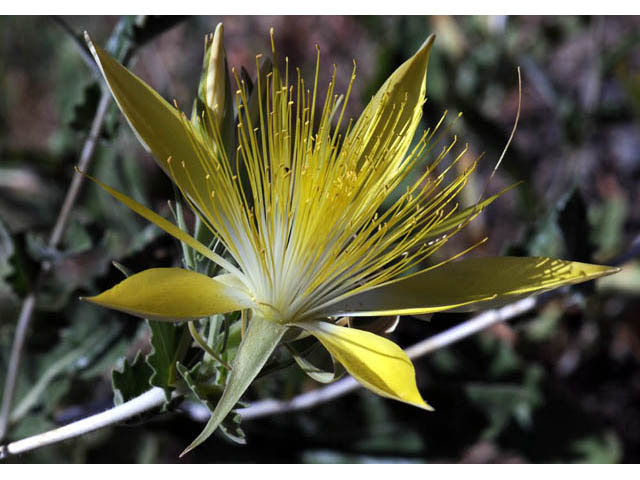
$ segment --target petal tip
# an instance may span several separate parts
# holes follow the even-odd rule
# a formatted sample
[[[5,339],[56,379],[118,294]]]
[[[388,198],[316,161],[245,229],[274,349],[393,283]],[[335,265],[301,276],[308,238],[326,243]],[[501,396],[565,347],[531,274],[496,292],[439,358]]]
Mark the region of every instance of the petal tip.
[[[78,297],[79,301],[88,302],[100,305],[101,304],[100,301],[97,301],[98,297],[100,297],[100,295],[95,295],[97,296],[88,296],[90,297],[84,296],[80,296]]]
[[[424,410],[432,412],[436,410],[429,404],[418,394],[418,399],[411,401],[410,401],[400,398],[397,399],[406,403],[421,409]]]
[[[420,50],[431,47],[435,41],[436,37],[436,35],[432,33],[432,34],[429,35],[420,48]]]
[[[181,458],[183,457],[193,449],[194,447],[195,446],[191,445],[186,448],[179,454],[179,458]]]
[[[97,62],[98,58],[98,54],[95,46],[88,32],[89,31],[84,30],[83,33],[84,38],[87,45],[92,55],[96,60]]]
[[[414,57],[416,57],[424,55],[428,57],[429,54],[434,42],[436,37],[435,34],[430,34],[427,38],[418,49],[415,54]]]

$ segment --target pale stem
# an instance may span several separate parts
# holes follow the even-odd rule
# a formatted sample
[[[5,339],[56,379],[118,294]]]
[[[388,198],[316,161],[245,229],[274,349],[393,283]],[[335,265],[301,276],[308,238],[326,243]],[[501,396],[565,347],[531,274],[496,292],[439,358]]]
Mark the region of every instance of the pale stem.
[[[162,405],[165,400],[164,390],[155,387],[147,392],[127,402],[101,413],[56,429],[21,440],[0,447],[0,459],[73,438],[106,426],[112,425]],[[534,308],[537,302],[535,298],[526,298],[496,310],[491,310],[478,315],[439,334],[433,336],[406,349],[407,354],[413,359],[420,357],[461,340],[490,326],[513,318]],[[350,376],[333,384],[299,395],[288,401],[269,399],[255,402],[249,407],[237,411],[246,420],[310,408],[342,396],[360,387],[359,383]],[[209,416],[205,406],[194,408],[190,413],[192,417],[205,419]]]
[[[0,459],[25,452],[82,435],[90,432],[125,420],[162,405],[165,401],[165,391],[161,388],[155,387],[140,396],[106,411],[47,432],[14,442],[0,448]]]

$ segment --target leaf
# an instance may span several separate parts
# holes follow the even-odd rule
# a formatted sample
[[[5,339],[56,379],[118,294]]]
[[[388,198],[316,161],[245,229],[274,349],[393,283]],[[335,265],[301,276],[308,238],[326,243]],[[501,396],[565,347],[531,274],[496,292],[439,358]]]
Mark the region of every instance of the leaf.
[[[0,220],[0,279],[5,278],[13,272],[13,268],[10,264],[10,260],[14,253],[14,246],[10,235],[1,219]]]
[[[86,306],[80,305],[74,313],[71,325],[60,333],[60,342],[50,351],[37,357],[37,381],[29,389],[19,396],[19,400],[11,413],[11,422],[19,422],[37,407],[44,406],[46,412],[57,407],[57,400],[66,394],[75,376],[82,378],[90,378],[103,374],[105,370],[95,370],[94,366],[104,357],[109,355],[112,346],[121,333],[121,327],[116,323],[110,321],[102,316],[93,316],[87,315]]]
[[[181,360],[189,343],[185,343],[184,338],[189,339],[186,326],[173,323],[161,322],[146,320],[151,332],[150,342],[152,349],[146,360],[153,372],[150,378],[150,384],[164,389],[167,400],[169,400],[174,386],[176,374],[175,369],[176,362]]]
[[[158,16],[154,15],[145,15],[142,21],[135,23],[132,28],[132,41],[140,47],[155,37],[172,28],[188,18],[188,16],[172,15],[162,15]]]
[[[114,370],[112,373],[112,382],[114,393],[114,404],[119,405],[136,397],[144,393],[150,389],[150,379],[153,374],[153,370],[145,360],[140,350],[131,364],[126,358],[121,370]]]
[[[543,396],[541,392],[542,368],[532,367],[527,371],[523,384],[486,384],[474,383],[466,385],[465,391],[470,400],[484,411],[489,418],[489,425],[482,434],[482,438],[490,440],[496,438],[508,425],[513,418],[522,428],[529,428],[532,423],[532,417],[534,410],[543,405]]]
[[[593,435],[574,442],[572,446],[574,451],[582,457],[577,460],[578,463],[599,464],[619,464],[623,457],[623,447],[621,441],[612,430],[600,436]]]
[[[69,123],[69,127],[75,131],[85,134],[89,132],[93,123],[102,92],[100,85],[95,80],[86,86],[83,93],[83,99],[74,106],[72,117]],[[108,114],[104,127],[100,131],[100,138],[104,140],[112,140],[117,133],[118,119]]]
[[[183,456],[206,440],[220,425],[230,412],[258,374],[278,344],[287,329],[285,326],[270,321],[258,316],[254,316],[251,321],[240,345],[232,366],[232,370],[222,396],[203,431],[180,455]]]
[[[5,280],[15,271],[11,263],[14,252],[14,247],[13,242],[1,219],[0,220],[0,315],[4,318],[13,318],[17,313],[19,303],[19,299],[9,282]]]

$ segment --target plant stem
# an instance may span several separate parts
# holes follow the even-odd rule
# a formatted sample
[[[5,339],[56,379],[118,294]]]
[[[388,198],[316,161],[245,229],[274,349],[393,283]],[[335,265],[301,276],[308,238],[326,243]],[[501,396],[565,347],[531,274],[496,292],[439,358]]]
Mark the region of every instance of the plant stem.
[[[165,402],[165,391],[161,388],[155,387],[138,397],[106,411],[42,434],[37,435],[0,447],[0,459],[25,452],[82,435],[87,433],[125,420],[161,405]]]
[[[35,305],[35,295],[32,291],[27,296],[23,302],[18,321],[9,361],[8,370],[2,400],[2,406],[0,410],[0,442],[4,438],[8,428],[8,424],[19,370],[22,351],[27,332]]]
[[[5,446],[0,446],[0,459],[72,438],[103,427],[114,424],[153,408],[160,406],[165,400],[164,389],[155,387],[140,396],[104,412],[53,430],[11,443]],[[536,307],[537,301],[533,298],[526,298],[496,310],[491,310],[478,315],[439,334],[433,336],[406,349],[410,358],[415,359],[459,341],[493,325],[513,318]],[[354,378],[348,377],[333,384],[299,395],[288,401],[269,399],[259,401],[246,408],[237,410],[244,420],[257,418],[306,409],[325,403],[348,393],[361,386]],[[206,407],[199,405],[193,405],[189,413],[193,417],[200,420],[208,418],[210,414]]]

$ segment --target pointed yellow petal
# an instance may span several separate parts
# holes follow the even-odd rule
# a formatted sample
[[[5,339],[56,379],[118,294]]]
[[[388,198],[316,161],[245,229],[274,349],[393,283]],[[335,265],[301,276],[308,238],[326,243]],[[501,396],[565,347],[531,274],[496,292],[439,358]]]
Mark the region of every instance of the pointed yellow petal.
[[[308,331],[318,339],[335,359],[339,361],[351,375],[365,387],[382,396],[401,401],[428,410],[432,409],[422,398],[417,388],[413,364],[403,350],[394,343],[382,337],[366,331],[343,327],[320,321],[308,321],[294,324]]]
[[[222,257],[216,254],[200,242],[170,222],[153,211],[124,194],[93,177],[85,173],[82,173],[88,178],[105,190],[110,194],[136,213],[179,240],[218,265],[230,272],[242,278],[242,273],[230,263]]]
[[[197,136],[190,132],[190,124],[182,119],[182,114],[167,102],[153,89],[95,44],[86,36],[87,43],[118,105],[141,142],[147,148],[151,150],[160,166],[199,207],[204,208],[202,200],[211,197],[206,184],[205,174],[197,153],[198,141]]]
[[[403,144],[397,157],[403,157],[410,144],[421,117],[423,104],[425,100],[427,67],[430,53],[435,38],[432,34],[411,58],[402,64],[385,82],[368,104],[350,134],[345,141],[345,149],[354,144],[362,143],[355,153],[362,161],[371,151],[378,138],[392,137],[399,134],[406,127],[403,137]],[[395,122],[397,113],[403,107],[399,120]]]
[[[486,258],[472,258],[446,264],[437,268],[399,279],[351,297],[329,306],[323,313],[327,315],[344,315],[359,316],[421,314],[447,310],[459,312],[498,307],[522,297],[539,294],[560,286],[579,283],[617,272],[618,268],[539,257],[490,257]]]
[[[225,313],[251,307],[252,301],[246,293],[231,286],[226,282],[226,275],[219,278],[211,278],[195,272],[178,268],[155,268],[143,271],[127,278],[112,288],[96,296],[83,299],[103,306],[152,320],[179,321],[193,320],[214,314]]]

